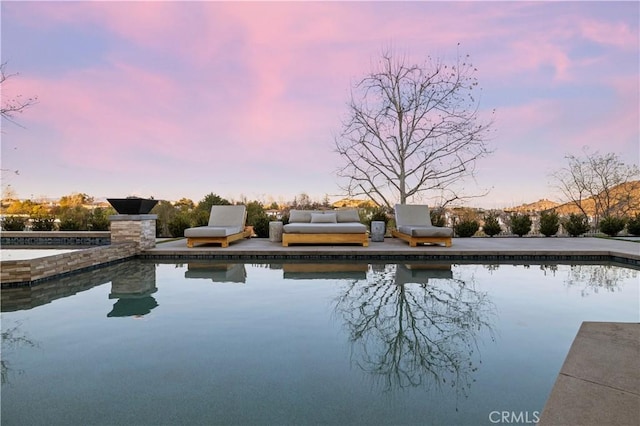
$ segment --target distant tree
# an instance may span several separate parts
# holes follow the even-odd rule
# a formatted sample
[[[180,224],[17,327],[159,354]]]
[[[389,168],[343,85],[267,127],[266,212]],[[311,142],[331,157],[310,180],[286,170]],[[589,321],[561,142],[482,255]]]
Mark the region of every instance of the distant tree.
[[[557,234],[560,224],[559,215],[554,211],[542,211],[540,218],[540,233],[547,237],[549,237]]]
[[[0,115],[2,119],[22,127],[16,120],[16,115],[21,114],[27,109],[31,107],[37,103],[37,97],[23,97],[21,94],[14,97],[5,95],[6,91],[7,81],[13,77],[17,76],[17,73],[12,74],[8,74],[6,70],[7,62],[0,63],[0,90],[3,94],[2,98],[2,102],[0,106]],[[6,168],[0,168],[1,173],[11,172],[19,175],[19,170],[14,170]]]
[[[313,207],[312,208],[313,203],[309,195],[303,192],[294,198],[292,205],[292,208],[297,209],[312,209]]]
[[[185,198],[181,198],[181,199],[175,202],[174,205],[177,209],[189,211],[194,209],[195,208],[195,204],[192,200]]]
[[[94,203],[94,198],[84,193],[71,193],[73,194],[63,196],[60,198],[58,203],[60,207],[72,207],[85,205]]]
[[[22,201],[18,200],[14,200],[7,208],[6,211],[7,214],[26,214],[30,215],[33,214],[35,209],[40,207],[38,204],[30,200],[26,200]]]
[[[170,201],[160,200],[154,207],[150,213],[157,215],[156,226],[156,237],[171,237],[172,234],[169,228],[169,224],[174,217],[179,211]]]
[[[501,232],[501,227],[497,217],[496,213],[488,213],[484,218],[483,232],[490,237],[497,235]]]
[[[511,231],[520,237],[527,234],[531,231],[532,223],[531,219],[528,215],[524,214],[515,214],[511,216]]]
[[[201,200],[198,203],[193,214],[194,218],[193,222],[194,226],[200,226],[207,225],[209,218],[212,205],[232,205],[229,201],[213,193],[209,193]]]
[[[567,155],[568,165],[552,174],[553,179],[568,201],[578,208],[583,215],[588,216],[587,201],[591,200],[593,204],[595,222],[596,226],[601,216],[623,216],[631,210],[640,207],[637,197],[633,198],[630,191],[614,191],[616,187],[629,183],[640,175],[640,170],[637,165],[626,164],[614,153],[601,154],[597,152],[591,152],[585,147],[583,151],[583,156]]]
[[[37,103],[37,97],[28,97],[24,98],[21,94],[16,96],[7,98],[3,96],[3,100],[0,109],[1,117],[15,124],[18,124],[15,120],[17,114],[22,114],[27,109],[31,107]],[[17,73],[9,74],[6,71],[7,62],[0,63],[0,84],[3,92],[5,91],[6,83],[9,79],[18,75]]]
[[[382,53],[378,67],[353,86],[348,106],[348,113],[341,132],[335,141],[336,150],[346,164],[338,172],[338,176],[347,182],[341,187],[352,197],[365,195],[379,204],[391,208],[397,202],[404,204],[411,198],[422,197],[425,193],[436,192],[443,206],[452,201],[468,197],[457,189],[462,180],[474,175],[476,162],[490,153],[487,143],[492,121],[483,122],[479,115],[478,81],[475,76],[476,70],[468,55],[457,58],[449,63],[441,59],[434,60],[429,56],[423,65],[409,63],[409,58],[387,51]]]

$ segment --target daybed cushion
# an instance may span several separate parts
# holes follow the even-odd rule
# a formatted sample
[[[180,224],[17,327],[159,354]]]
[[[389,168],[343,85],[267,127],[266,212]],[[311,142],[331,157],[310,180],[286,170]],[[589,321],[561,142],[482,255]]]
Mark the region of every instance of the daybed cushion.
[[[289,223],[283,227],[285,233],[319,234],[320,233],[366,233],[366,228],[365,224],[349,222],[347,223]]]
[[[291,210],[289,214],[289,223],[310,223],[312,214],[322,214],[322,211],[308,210]]]
[[[188,238],[207,237],[225,237],[231,235],[236,234],[243,231],[243,226],[238,227],[204,226],[189,228],[184,231],[184,236]]]
[[[312,213],[311,216],[311,223],[337,223],[337,218],[335,213]]]
[[[453,229],[444,227],[424,226],[420,226],[404,225],[397,228],[399,232],[409,235],[412,237],[453,237]]]
[[[324,215],[335,216],[337,223],[346,223],[353,222],[360,223],[360,218],[357,209],[346,209],[329,211],[317,210],[294,210],[296,209],[290,211],[289,216],[289,223],[312,223],[312,216]]]
[[[337,223],[352,222],[360,223],[360,218],[357,209],[345,209],[343,210],[336,210],[335,212],[337,216]]]

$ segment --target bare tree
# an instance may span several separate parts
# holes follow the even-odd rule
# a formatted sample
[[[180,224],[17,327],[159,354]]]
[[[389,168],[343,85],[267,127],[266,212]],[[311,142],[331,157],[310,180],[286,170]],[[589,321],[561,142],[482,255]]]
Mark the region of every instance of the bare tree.
[[[37,103],[37,97],[33,97],[23,98],[22,95],[18,95],[14,98],[4,99],[0,108],[1,117],[17,125],[15,118],[16,114],[21,114],[26,109]],[[7,62],[0,64],[0,85],[5,86],[5,82],[18,74],[6,74],[6,63]]]
[[[400,271],[405,265],[382,265],[382,269],[370,270],[367,279],[347,282],[340,296],[336,299],[335,312],[340,315],[350,336],[355,364],[374,379],[386,391],[394,391],[412,387],[420,387],[426,390],[442,391],[442,385],[452,386],[457,394],[466,396],[479,362],[478,340],[483,333],[493,336],[493,322],[496,309],[486,293],[476,290],[473,277],[443,277],[430,279],[428,284],[424,278],[414,279]]]
[[[640,170],[637,165],[626,164],[614,153],[601,154],[597,151],[591,153],[586,146],[583,150],[584,156],[566,155],[568,165],[552,174],[553,179],[559,189],[569,202],[576,206],[585,216],[593,216],[597,225],[600,217],[615,215],[625,215],[631,210],[636,210],[640,207],[638,198],[633,196],[634,190],[640,189],[640,182],[632,180],[640,176]]]
[[[348,114],[341,133],[335,140],[336,150],[347,163],[337,173],[348,182],[342,187],[351,196],[365,195],[380,204],[390,207],[397,202],[404,204],[411,199],[419,199],[429,192],[440,198],[439,204],[443,205],[469,196],[462,193],[459,187],[462,180],[474,176],[476,161],[490,153],[487,142],[493,119],[483,122],[479,116],[478,82],[475,76],[476,69],[472,64],[468,55],[463,58],[457,57],[453,63],[428,58],[422,66],[409,64],[407,57],[395,57],[391,51],[382,53],[378,69],[367,75],[353,87],[348,105]]]

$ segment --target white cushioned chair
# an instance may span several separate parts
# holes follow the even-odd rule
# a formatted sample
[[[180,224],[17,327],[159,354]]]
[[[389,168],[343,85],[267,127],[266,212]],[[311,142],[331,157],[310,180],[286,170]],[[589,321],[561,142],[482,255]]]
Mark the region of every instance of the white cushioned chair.
[[[202,226],[189,228],[184,231],[184,235],[187,239],[187,246],[191,248],[197,243],[219,243],[223,248],[228,246],[230,242],[250,237],[252,231],[245,229],[246,215],[246,206],[242,205],[214,205],[211,209],[209,221],[207,226]]]
[[[396,231],[392,231],[392,235],[397,238],[407,241],[411,247],[415,247],[419,244],[443,244],[447,247],[452,246],[453,229],[445,227],[436,227],[431,224],[430,213],[427,205],[407,205],[395,204]]]

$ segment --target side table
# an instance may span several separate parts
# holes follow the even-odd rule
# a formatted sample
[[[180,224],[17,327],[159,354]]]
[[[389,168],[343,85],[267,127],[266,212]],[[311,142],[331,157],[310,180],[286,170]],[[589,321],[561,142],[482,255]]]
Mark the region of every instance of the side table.
[[[384,242],[385,228],[385,222],[383,221],[372,221],[371,224],[371,241],[376,242]]]
[[[283,226],[283,222],[279,221],[272,221],[270,222],[269,223],[269,241],[272,242],[281,242],[282,240]]]

